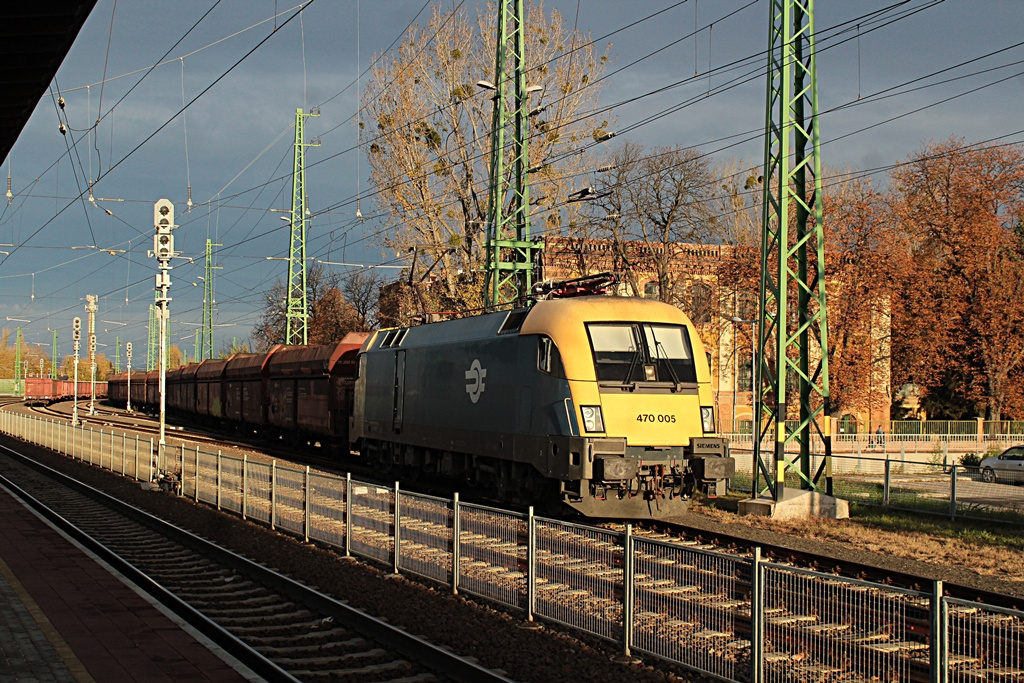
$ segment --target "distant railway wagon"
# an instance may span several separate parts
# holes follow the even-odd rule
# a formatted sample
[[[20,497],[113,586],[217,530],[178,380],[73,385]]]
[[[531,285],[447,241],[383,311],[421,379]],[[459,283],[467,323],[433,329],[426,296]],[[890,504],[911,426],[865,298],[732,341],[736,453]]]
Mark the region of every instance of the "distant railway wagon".
[[[196,413],[207,418],[223,418],[222,382],[224,369],[227,363],[227,359],[207,359],[200,364],[196,372]]]
[[[225,397],[225,416],[228,420],[251,429],[264,424],[265,420],[264,396],[267,396],[267,387],[266,364],[278,347],[278,345],[267,354],[236,354],[229,358],[225,366],[223,380],[223,393]]]
[[[126,396],[130,390],[132,405],[141,408],[147,404],[146,385],[147,372],[143,371],[132,371],[131,376],[130,387],[127,386],[127,374],[122,374],[114,377],[121,378],[125,385],[124,389],[118,388],[116,394],[119,397]],[[115,378],[109,378],[108,383],[109,385]],[[123,405],[124,401],[119,399],[118,403]],[[111,396],[112,402],[115,398]]]
[[[24,379],[25,387],[24,398],[26,402],[42,405],[73,398],[76,394],[74,381],[35,377],[30,377]],[[92,381],[79,381],[77,388],[77,394],[79,398],[91,398],[93,390]],[[95,385],[95,394],[96,398],[107,397],[107,381],[97,381]]]
[[[266,354],[247,354],[190,365],[174,374],[174,411],[299,443],[316,441],[345,457],[357,451],[359,461],[391,476],[413,476],[445,480],[485,498],[530,505],[567,506],[586,516],[617,518],[665,517],[682,512],[696,492],[716,492],[736,472],[727,441],[717,435],[710,367],[699,335],[684,314],[672,306],[650,300],[596,296],[536,302],[533,307],[426,325],[348,336],[341,343],[317,347],[276,346]],[[195,404],[183,398],[194,386]]]

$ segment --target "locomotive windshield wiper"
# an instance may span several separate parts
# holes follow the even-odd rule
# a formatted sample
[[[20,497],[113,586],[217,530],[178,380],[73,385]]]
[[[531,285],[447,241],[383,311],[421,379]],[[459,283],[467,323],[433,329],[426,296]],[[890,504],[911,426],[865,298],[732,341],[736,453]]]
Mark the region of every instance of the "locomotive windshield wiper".
[[[656,352],[657,357],[664,360],[667,367],[672,378],[674,385],[673,391],[677,391],[681,386],[680,380],[670,359],[669,359],[662,343],[656,339],[653,329],[651,331],[651,335],[655,342]]]
[[[634,371],[641,359],[642,348],[638,343],[627,372],[622,382],[622,386],[625,387],[633,386],[635,389],[636,382],[631,380]]]

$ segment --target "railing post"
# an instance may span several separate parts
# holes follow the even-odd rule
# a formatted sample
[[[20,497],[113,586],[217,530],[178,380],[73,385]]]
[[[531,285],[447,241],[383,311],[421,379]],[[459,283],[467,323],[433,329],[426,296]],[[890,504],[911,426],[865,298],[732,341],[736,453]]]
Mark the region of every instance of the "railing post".
[[[623,585],[623,656],[630,659],[631,654],[634,608],[634,559],[632,524],[626,524],[624,538]]]
[[[763,574],[761,564],[761,547],[754,547],[751,562],[751,587],[750,598],[751,632],[750,636],[751,666],[750,679],[751,683],[760,683],[763,679],[763,615]]]
[[[948,641],[947,622],[943,597],[943,580],[934,580],[933,585],[933,592],[931,597],[930,624],[931,635],[930,639],[930,665],[931,673],[930,680],[934,683],[946,683],[948,676]]]
[[[352,514],[352,490],[351,473],[346,473],[345,500],[345,557],[351,557]]]
[[[393,573],[399,574],[400,554],[400,486],[400,482],[396,481],[394,485],[394,550]]]
[[[527,584],[526,611],[527,621],[533,622],[536,599],[536,522],[533,506],[529,506],[528,511],[527,561]]]
[[[247,454],[243,454],[242,471],[242,518],[244,521],[247,517],[247,503],[248,481],[248,463]]]
[[[222,490],[222,454],[221,450],[218,450],[217,455],[217,478],[216,501],[216,506],[217,510],[221,510]]]
[[[951,521],[955,520],[957,503],[957,483],[958,479],[957,474],[957,467],[953,466],[951,469],[950,494],[950,517]]]
[[[122,440],[121,463],[121,472],[122,476],[125,476],[127,456],[127,433],[122,431]]]
[[[148,462],[148,466],[147,470],[149,479],[147,479],[151,482],[155,481],[154,470],[154,465],[155,447],[154,440],[151,436],[150,443]]]
[[[308,543],[310,535],[311,513],[311,482],[310,467],[307,465],[305,469],[304,494],[304,542]]]
[[[138,433],[135,436],[135,459],[134,474],[136,481],[140,480],[139,463],[139,443],[140,439]]]
[[[453,508],[452,557],[452,586],[453,594],[458,594],[458,590],[460,570],[460,558],[461,550],[460,535],[461,525],[460,510],[459,493],[455,492],[453,496]]]
[[[277,472],[276,459],[272,460],[270,482],[270,526],[271,530],[276,530],[276,486]]]
[[[883,502],[883,506],[888,506],[890,502],[891,478],[891,462],[887,457],[884,464]]]

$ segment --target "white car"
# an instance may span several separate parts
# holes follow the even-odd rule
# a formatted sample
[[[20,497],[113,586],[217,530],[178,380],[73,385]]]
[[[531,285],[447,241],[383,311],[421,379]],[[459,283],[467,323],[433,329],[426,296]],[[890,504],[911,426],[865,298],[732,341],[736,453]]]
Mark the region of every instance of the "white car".
[[[1009,448],[997,456],[983,459],[980,464],[983,481],[987,482],[1024,483],[1024,446],[1015,446]]]

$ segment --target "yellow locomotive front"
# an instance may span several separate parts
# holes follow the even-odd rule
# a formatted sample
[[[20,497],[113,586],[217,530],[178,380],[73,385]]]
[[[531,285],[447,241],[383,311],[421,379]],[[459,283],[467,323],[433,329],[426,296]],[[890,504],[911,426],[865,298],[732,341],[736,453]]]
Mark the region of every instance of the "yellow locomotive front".
[[[736,471],[726,440],[716,435],[715,413],[709,364],[701,341],[691,322],[679,309],[664,303],[643,299],[598,296],[542,302],[533,308],[519,334],[536,334],[551,338],[552,352],[559,354],[572,397],[566,408],[572,409],[581,440],[579,479],[563,483],[563,500],[587,515],[602,516],[601,510],[615,511],[614,516],[665,516],[682,511],[695,491],[720,492]]]

